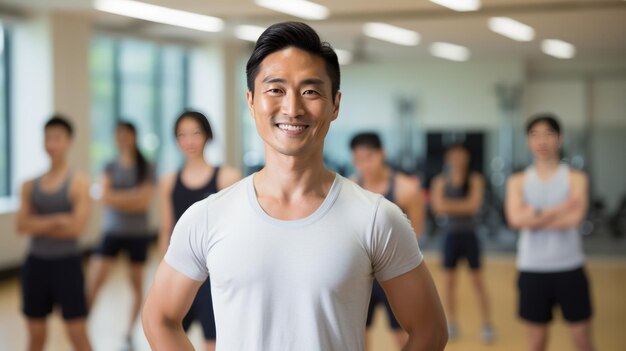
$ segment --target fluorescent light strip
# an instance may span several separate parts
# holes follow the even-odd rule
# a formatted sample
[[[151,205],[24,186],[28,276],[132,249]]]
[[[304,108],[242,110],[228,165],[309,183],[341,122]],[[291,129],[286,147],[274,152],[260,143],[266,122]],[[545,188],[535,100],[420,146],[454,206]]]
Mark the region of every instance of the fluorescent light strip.
[[[444,42],[435,42],[430,45],[429,50],[431,55],[444,59],[460,62],[469,60],[470,55],[469,49],[463,46]]]
[[[417,32],[388,24],[375,22],[365,23],[363,28],[364,34],[370,37],[400,45],[409,46],[414,46],[418,44],[420,40],[420,36]]]
[[[478,10],[481,6],[480,0],[429,0],[432,2],[459,12],[474,11]]]
[[[224,29],[224,21],[219,18],[158,6],[137,1],[125,0],[94,0],[94,6],[97,10],[124,16],[181,27],[208,32],[218,32]]]
[[[260,35],[264,32],[266,28],[258,26],[252,25],[239,25],[235,27],[234,32],[236,37],[242,40],[250,41],[252,42],[256,42]]]
[[[542,41],[541,45],[542,51],[546,54],[557,58],[564,59],[570,59],[574,57],[576,53],[576,47],[570,43],[561,40],[555,39],[547,39]]]
[[[312,20],[322,20],[328,18],[331,13],[327,7],[305,0],[255,0],[255,3],[259,6],[276,11],[288,14],[300,18]]]
[[[532,41],[535,36],[535,32],[533,28],[525,24],[512,19],[507,17],[493,17],[489,19],[488,24],[489,29],[497,33],[514,40],[519,41]]]
[[[337,54],[338,60],[341,65],[346,65],[351,63],[353,59],[353,55],[350,51],[341,49],[334,49],[335,53]]]

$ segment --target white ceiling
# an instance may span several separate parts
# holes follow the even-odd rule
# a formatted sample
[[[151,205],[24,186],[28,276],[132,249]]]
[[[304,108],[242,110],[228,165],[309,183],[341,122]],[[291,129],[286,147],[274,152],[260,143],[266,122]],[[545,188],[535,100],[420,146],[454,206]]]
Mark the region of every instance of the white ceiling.
[[[626,0],[482,0],[482,7],[478,12],[458,13],[425,0],[395,0],[391,1],[371,0],[313,0],[330,8],[331,14],[328,20],[308,22],[318,30],[322,37],[336,47],[363,52],[368,59],[379,60],[426,58],[428,43],[435,41],[446,41],[467,46],[471,50],[473,58],[508,58],[531,59],[544,57],[540,49],[540,39],[552,38],[561,39],[572,43],[577,47],[577,58],[626,58]],[[295,18],[259,7],[251,0],[143,0],[155,4],[220,17],[227,21],[225,33],[211,34],[144,22],[94,11],[91,0],[0,0],[0,10],[12,9],[26,14],[35,11],[78,11],[92,14],[101,27],[135,31],[143,34],[169,37],[196,41],[231,38],[233,26],[241,23],[264,25]],[[368,21],[381,21],[415,30],[421,34],[422,40],[418,46],[407,48],[364,37],[361,33],[361,25]],[[534,41],[526,43],[516,42],[492,32],[487,28],[487,19],[494,15],[511,17],[535,28],[537,34]]]

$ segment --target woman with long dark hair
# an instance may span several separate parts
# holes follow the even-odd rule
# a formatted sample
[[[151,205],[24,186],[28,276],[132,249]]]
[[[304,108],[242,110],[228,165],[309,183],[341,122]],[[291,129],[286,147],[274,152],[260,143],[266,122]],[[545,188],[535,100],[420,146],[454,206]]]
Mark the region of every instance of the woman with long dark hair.
[[[482,205],[484,194],[484,179],[479,173],[470,171],[471,154],[463,144],[454,144],[448,148],[445,154],[444,172],[433,179],[432,190],[432,210],[441,222],[444,232],[443,257],[443,264],[445,271],[445,304],[449,326],[449,340],[457,339],[459,335],[455,294],[456,290],[456,268],[459,260],[466,259],[471,271],[471,280],[477,294],[483,324],[481,337],[484,343],[491,343],[495,337],[491,321],[489,301],[481,274],[480,253],[480,246],[476,231],[476,222],[475,217]]]
[[[196,111],[185,111],[176,119],[174,131],[178,147],[184,155],[185,161],[179,172],[162,177],[160,187],[161,209],[160,213],[161,227],[159,238],[160,253],[165,254],[169,244],[173,228],[176,223],[187,209],[196,202],[233,184],[242,178],[240,172],[230,167],[224,166],[215,166],[208,162],[204,155],[205,146],[213,139],[213,132],[206,115]],[[216,330],[211,295],[210,278],[200,288],[190,309],[183,321],[183,328],[187,331],[194,320],[199,321],[203,330],[205,341],[205,350],[210,351],[215,350]]]
[[[125,343],[127,349],[132,349],[132,330],[137,319],[143,300],[143,273],[149,244],[151,237],[148,222],[148,211],[153,198],[156,179],[155,168],[148,162],[139,149],[137,143],[137,130],[131,122],[121,121],[117,125],[115,135],[119,154],[116,159],[106,165],[102,179],[102,202],[104,206],[103,239],[91,260],[89,271],[87,289],[88,304],[91,308],[102,285],[108,276],[111,268],[117,255],[123,250],[128,255],[130,262],[130,277],[134,299],[127,331]]]

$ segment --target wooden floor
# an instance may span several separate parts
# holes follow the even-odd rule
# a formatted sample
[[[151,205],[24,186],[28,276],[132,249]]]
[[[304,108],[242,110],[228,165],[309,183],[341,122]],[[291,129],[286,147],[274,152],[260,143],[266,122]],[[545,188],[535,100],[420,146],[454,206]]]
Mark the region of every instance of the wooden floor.
[[[497,341],[489,346],[482,345],[479,338],[480,326],[475,296],[470,288],[467,275],[461,274],[459,292],[460,339],[449,344],[446,350],[457,351],[504,350],[509,351],[526,350],[525,330],[515,317],[516,296],[515,283],[516,276],[513,257],[488,257],[486,261],[485,276],[492,300]],[[595,312],[594,329],[597,351],[626,351],[626,259],[589,259],[588,270],[591,280]],[[89,332],[95,351],[115,351],[120,349],[130,305],[130,288],[126,278],[127,270],[120,260],[102,292],[89,321]],[[0,350],[25,350],[26,338],[24,322],[19,310],[20,305],[18,280],[14,279],[0,283]],[[383,309],[376,312],[373,336],[373,351],[397,351],[386,328],[386,318]],[[47,351],[70,351],[60,318],[56,315],[50,318]],[[573,350],[566,327],[559,318],[551,329],[550,350]],[[136,351],[150,350],[140,326],[135,325]],[[427,261],[438,285],[441,277],[436,257],[427,256]],[[199,326],[193,326],[190,336],[197,350],[201,350],[201,332]],[[146,276],[146,285],[150,283],[156,267],[156,260],[150,260]]]

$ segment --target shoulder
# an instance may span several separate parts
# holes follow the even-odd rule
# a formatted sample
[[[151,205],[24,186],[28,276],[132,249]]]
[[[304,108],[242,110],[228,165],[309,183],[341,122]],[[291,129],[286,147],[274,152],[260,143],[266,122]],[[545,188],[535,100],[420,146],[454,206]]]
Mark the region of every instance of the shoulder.
[[[373,206],[383,196],[365,189],[360,186],[354,181],[350,179],[340,176],[337,180],[341,182],[341,194],[345,197],[350,201],[354,202],[354,204],[367,205]]]
[[[218,180],[218,187],[220,190],[229,186],[233,184],[242,179],[241,172],[237,169],[233,167],[226,165],[220,166],[217,182]]]
[[[400,198],[411,198],[416,196],[420,193],[421,185],[419,179],[410,176],[399,172],[396,176],[396,187],[394,191],[398,196]]]
[[[521,171],[513,174],[508,178],[507,183],[510,186],[518,186],[523,182],[525,175],[525,171]]]
[[[582,171],[576,169],[570,168],[569,169],[569,175],[572,182],[574,184],[586,185],[588,181],[588,177],[587,174]]]
[[[164,175],[160,178],[159,183],[159,187],[163,190],[167,190],[172,189],[177,178],[178,173],[174,172],[172,172]]]
[[[433,187],[442,186],[445,184],[445,180],[444,175],[440,174],[438,174],[432,179],[431,183]]]
[[[35,179],[31,179],[24,181],[21,185],[21,189],[22,195],[30,193],[32,191]]]
[[[74,187],[88,187],[90,181],[89,177],[85,172],[81,171],[75,171],[72,176],[71,182],[71,186]]]

